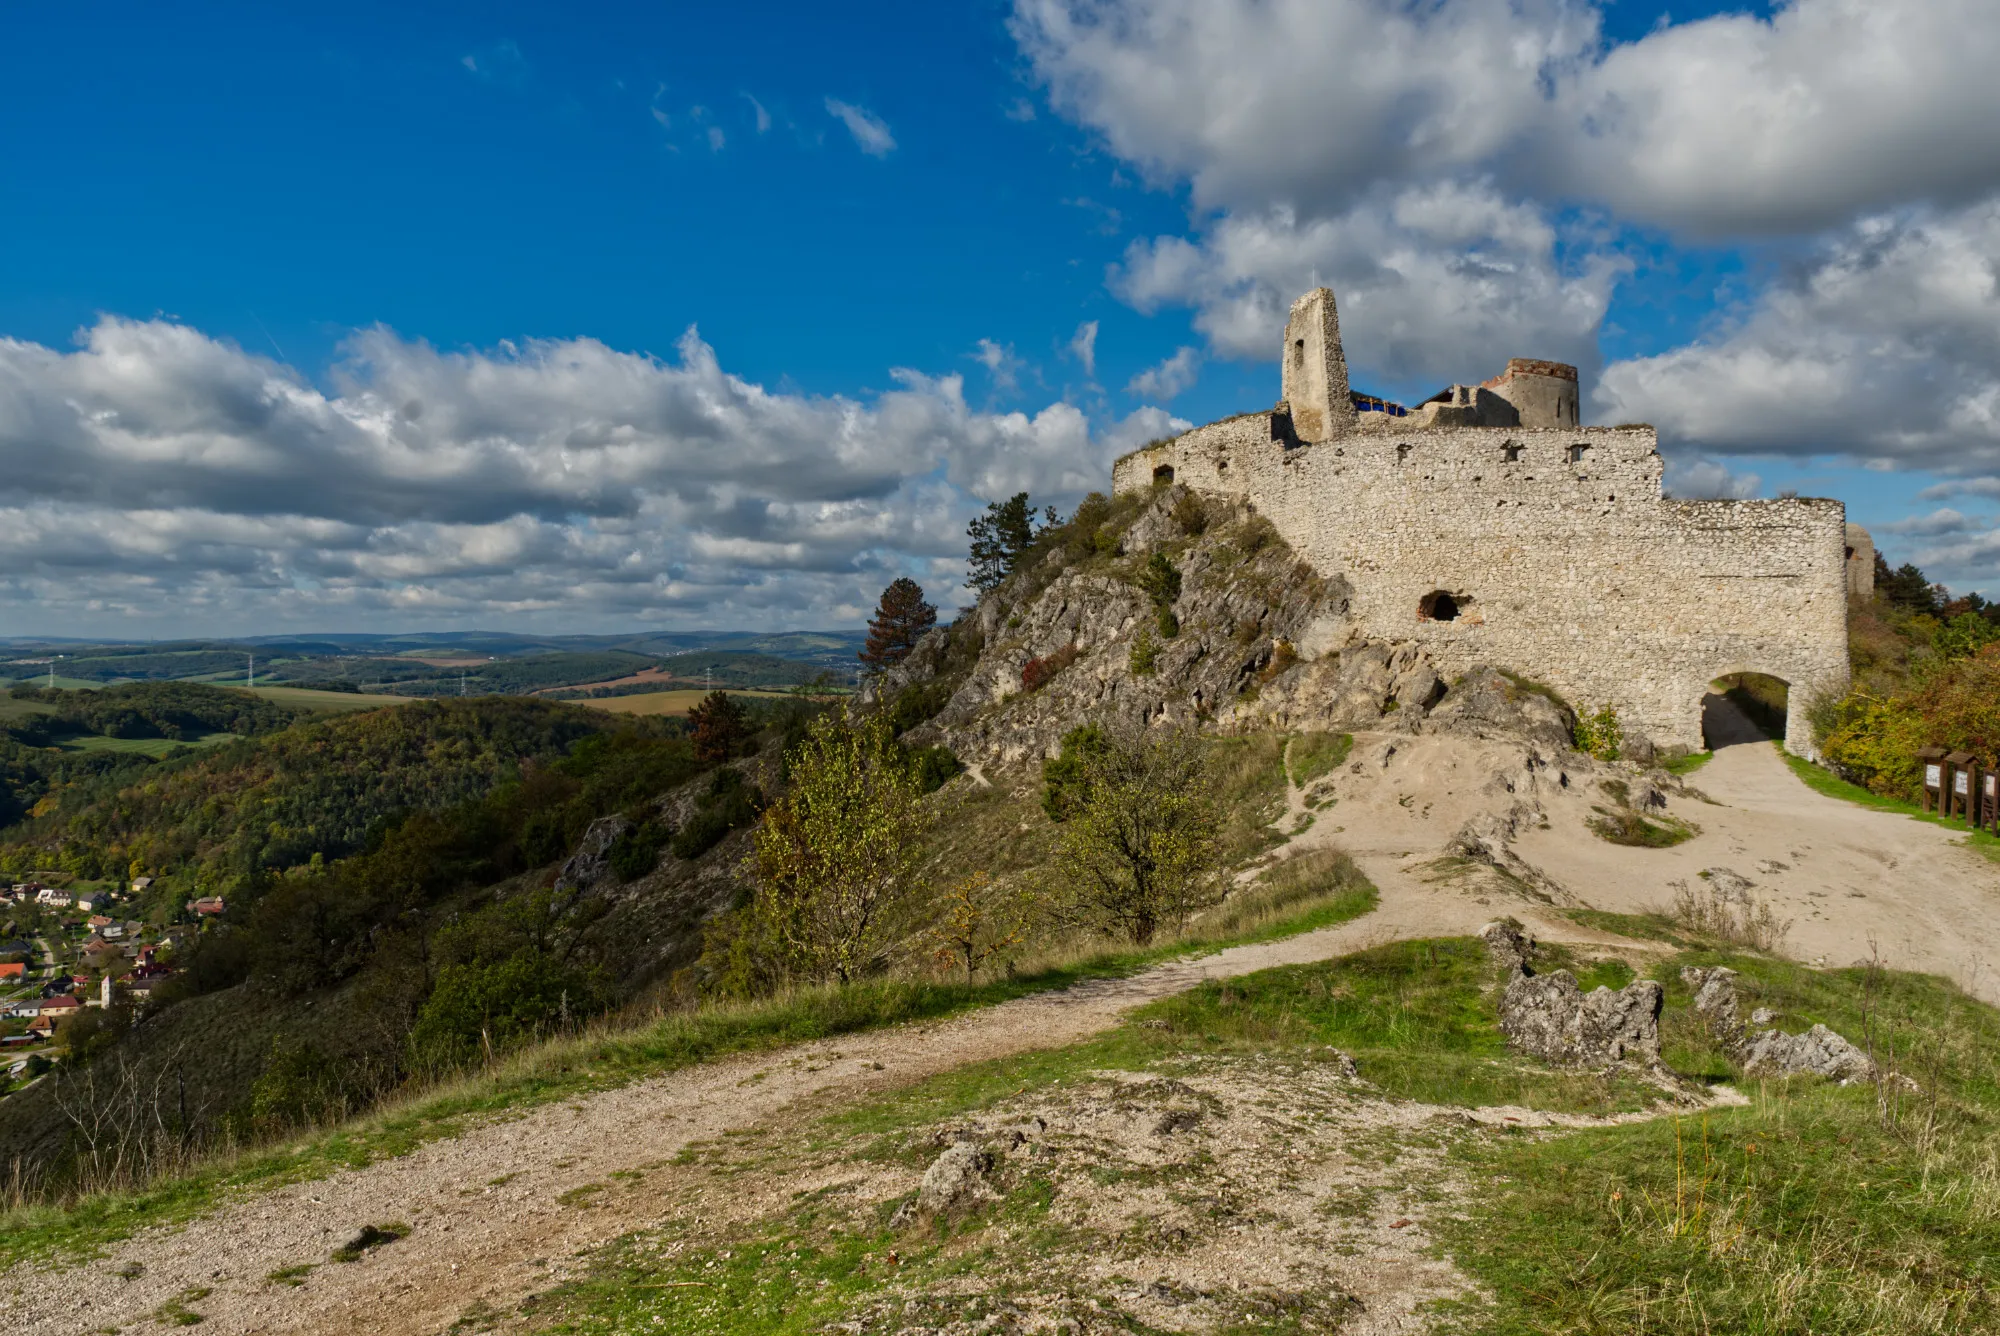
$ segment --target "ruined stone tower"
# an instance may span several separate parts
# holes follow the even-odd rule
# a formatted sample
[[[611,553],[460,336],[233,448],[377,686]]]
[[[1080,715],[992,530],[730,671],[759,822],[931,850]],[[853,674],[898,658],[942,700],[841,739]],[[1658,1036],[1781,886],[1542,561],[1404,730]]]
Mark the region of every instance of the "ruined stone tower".
[[[1323,442],[1354,428],[1357,417],[1351,395],[1333,292],[1321,286],[1293,303],[1286,328],[1281,380],[1283,397],[1290,410],[1293,431],[1302,442]]]
[[[1701,700],[1714,679],[1742,671],[1769,674],[1789,685],[1788,748],[1812,754],[1807,712],[1816,696],[1847,689],[1848,536],[1841,503],[1829,500],[1682,501],[1665,498],[1655,430],[1647,426],[1581,427],[1577,371],[1566,364],[1519,358],[1485,383],[1455,385],[1414,409],[1350,390],[1332,292],[1318,288],[1292,305],[1281,352],[1284,402],[1277,410],[1232,417],[1123,457],[1114,467],[1114,488],[1123,494],[1169,481],[1249,501],[1316,571],[1343,576],[1354,591],[1343,613],[1296,648],[1309,656],[1363,640],[1419,644],[1447,676],[1487,663],[1545,683],[1582,711],[1614,706],[1630,735],[1668,746],[1702,747]]]

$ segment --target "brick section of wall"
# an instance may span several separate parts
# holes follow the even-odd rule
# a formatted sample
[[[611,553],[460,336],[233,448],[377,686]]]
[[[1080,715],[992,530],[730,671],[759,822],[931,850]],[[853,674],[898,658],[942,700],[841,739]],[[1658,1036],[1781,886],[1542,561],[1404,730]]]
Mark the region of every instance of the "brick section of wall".
[[[1816,693],[1845,691],[1847,676],[1844,506],[1834,500],[1665,501],[1653,430],[1476,428],[1351,433],[1320,444],[1287,447],[1282,419],[1257,412],[1219,422],[1119,460],[1113,472],[1118,492],[1150,487],[1162,466],[1190,488],[1244,496],[1321,574],[1343,574],[1354,586],[1349,625],[1318,638],[1416,641],[1448,677],[1488,663],[1544,681],[1582,711],[1614,704],[1631,733],[1666,746],[1701,747],[1700,701],[1712,679],[1731,672],[1765,672],[1792,684],[1789,746],[1808,750],[1804,713]],[[1449,592],[1461,612],[1448,622],[1419,616],[1427,594]]]

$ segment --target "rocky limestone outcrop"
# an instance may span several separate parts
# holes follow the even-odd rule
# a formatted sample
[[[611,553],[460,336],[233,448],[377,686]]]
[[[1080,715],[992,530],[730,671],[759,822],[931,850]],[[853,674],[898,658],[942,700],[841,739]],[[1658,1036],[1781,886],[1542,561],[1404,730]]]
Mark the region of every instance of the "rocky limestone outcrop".
[[[898,1208],[891,1221],[891,1228],[900,1229],[959,1216],[998,1196],[989,1181],[996,1162],[993,1153],[977,1141],[962,1139],[953,1142],[926,1170],[915,1198]]]
[[[1506,735],[1526,738],[1558,752],[1570,747],[1574,717],[1552,697],[1512,680],[1494,667],[1475,668],[1454,684],[1427,717],[1428,729],[1463,732],[1482,737]]]
[[[1072,534],[990,593],[954,625],[932,631],[900,666],[863,687],[863,706],[926,698],[913,743],[943,742],[968,761],[991,767],[1035,763],[1056,750],[1064,732],[1084,721],[1132,726],[1183,721],[1222,731],[1461,731],[1482,736],[1516,735],[1552,752],[1568,748],[1571,720],[1557,701],[1490,668],[1447,684],[1418,644],[1367,642],[1349,622],[1350,588],[1344,579],[1315,573],[1247,506],[1169,486],[1128,502],[1093,535]],[[1168,626],[1142,580],[1148,558],[1165,553],[1181,578]]]
[[[631,828],[632,823],[622,815],[613,815],[594,820],[586,831],[575,853],[564,862],[556,877],[554,888],[558,895],[573,891],[592,891],[612,878],[608,857],[610,849],[619,837]]]
[[[1597,1067],[1636,1061],[1651,1066],[1659,1061],[1658,1020],[1663,1003],[1663,990],[1657,982],[1639,979],[1618,992],[1601,986],[1586,995],[1568,969],[1542,975],[1532,972],[1533,939],[1519,924],[1510,920],[1489,924],[1480,932],[1492,958],[1510,972],[1500,1003],[1501,1029],[1515,1049],[1554,1065]]]
[[[1789,1034],[1773,1028],[1754,1031],[1741,1020],[1737,972],[1726,967],[1689,967],[1682,969],[1682,978],[1694,992],[1692,1005],[1716,1039],[1744,1068],[1746,1076],[1814,1075],[1844,1084],[1875,1079],[1877,1069],[1868,1055],[1844,1037],[1820,1023],[1803,1034]],[[1770,1012],[1760,1009],[1753,1013],[1753,1025],[1769,1020]]]

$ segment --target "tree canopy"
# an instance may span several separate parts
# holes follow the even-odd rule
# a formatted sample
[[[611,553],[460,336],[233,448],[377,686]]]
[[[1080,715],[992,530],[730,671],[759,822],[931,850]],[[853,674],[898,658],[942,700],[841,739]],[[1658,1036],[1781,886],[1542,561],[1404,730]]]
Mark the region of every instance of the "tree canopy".
[[[936,625],[937,607],[926,601],[922,587],[906,577],[899,577],[883,590],[875,616],[869,624],[866,642],[858,657],[872,672],[881,673],[901,662],[923,636]]]
[[[1146,944],[1162,927],[1177,926],[1215,899],[1219,815],[1210,793],[1208,750],[1199,736],[1179,729],[1128,730],[1091,727],[1074,731],[1064,738],[1063,754],[1048,763],[1046,808],[1062,822],[1049,885],[1050,905],[1060,918],[1127,936],[1134,944]]]
[[[1030,504],[1028,493],[1022,492],[1003,502],[990,502],[984,515],[975,518],[967,525],[970,544],[968,583],[983,593],[995,588],[1011,574],[1042,532],[1058,523],[1055,511],[1047,507],[1039,516]]]

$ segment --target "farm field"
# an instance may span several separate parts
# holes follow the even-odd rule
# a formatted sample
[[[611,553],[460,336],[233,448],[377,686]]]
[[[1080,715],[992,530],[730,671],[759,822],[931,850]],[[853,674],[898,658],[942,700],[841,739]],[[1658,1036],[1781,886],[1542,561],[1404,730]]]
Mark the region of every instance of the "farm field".
[[[103,688],[107,683],[95,680],[70,677],[63,675],[59,672],[52,681],[55,688],[69,690],[93,690]],[[50,678],[45,674],[31,677],[16,679],[13,684],[23,684],[41,688],[50,686]]]
[[[16,699],[4,694],[0,694],[0,726],[51,713],[53,708],[39,702]]]
[[[636,715],[683,716],[708,693],[698,689],[686,690],[673,690],[591,700],[577,700],[572,703],[610,712]],[[728,692],[734,696],[772,698],[781,698],[790,693],[778,691],[741,690]]]
[[[280,704],[300,706],[327,712],[347,712],[370,709],[388,705],[402,705],[410,703],[415,697],[376,694],[333,692],[294,687],[277,686],[250,688],[236,687]]]
[[[107,752],[144,755],[158,759],[183,746],[204,748],[238,740],[241,735],[227,732],[214,732],[178,740],[159,737],[118,738],[92,734],[83,734],[65,738],[59,744],[63,751],[90,752]]]

